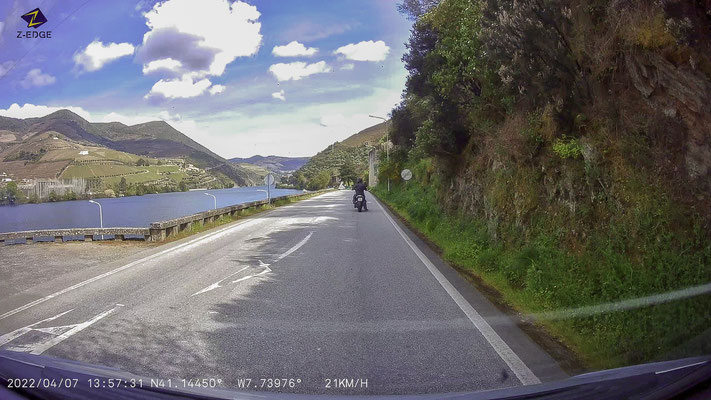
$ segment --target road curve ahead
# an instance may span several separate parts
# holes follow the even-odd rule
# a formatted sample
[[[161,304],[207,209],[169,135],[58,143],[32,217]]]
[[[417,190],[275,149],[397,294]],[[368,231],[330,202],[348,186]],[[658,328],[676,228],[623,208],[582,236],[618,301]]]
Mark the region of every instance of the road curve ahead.
[[[358,213],[350,203],[352,192],[333,192],[264,213],[88,270],[83,276],[61,276],[14,295],[0,298],[0,347],[112,366],[143,376],[178,379],[216,379],[225,387],[300,393],[358,394],[436,393],[492,389],[559,379],[565,376],[551,358],[385,210],[370,194],[369,211]],[[289,387],[277,388],[262,379],[292,379]]]

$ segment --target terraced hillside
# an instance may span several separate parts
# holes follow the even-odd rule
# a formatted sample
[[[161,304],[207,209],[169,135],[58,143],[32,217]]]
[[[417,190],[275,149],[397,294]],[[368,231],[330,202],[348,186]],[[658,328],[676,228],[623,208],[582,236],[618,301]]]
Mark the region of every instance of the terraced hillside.
[[[336,142],[314,156],[302,167],[295,173],[291,179],[292,184],[301,188],[318,189],[328,186],[336,180],[341,180],[344,173],[350,176],[346,180],[356,177],[365,177],[368,169],[368,154],[371,149],[379,144],[387,134],[387,121],[363,130],[347,138],[341,142]]]

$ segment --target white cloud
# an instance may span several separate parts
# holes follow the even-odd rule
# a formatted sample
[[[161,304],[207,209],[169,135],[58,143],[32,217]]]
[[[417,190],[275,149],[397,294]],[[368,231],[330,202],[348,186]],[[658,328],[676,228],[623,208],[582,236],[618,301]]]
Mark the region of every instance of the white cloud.
[[[334,51],[334,54],[342,54],[348,59],[358,61],[384,61],[390,49],[383,41],[363,41],[356,44],[350,44],[341,47]]]
[[[111,43],[105,44],[97,40],[93,40],[83,51],[75,53],[73,57],[76,69],[90,72],[99,70],[105,65],[119,58],[133,54],[135,49],[133,45],[129,43]]]
[[[91,113],[81,107],[71,106],[54,106],[36,105],[27,103],[22,106],[16,103],[5,109],[0,109],[0,116],[15,118],[31,118],[42,117],[57,111],[65,109],[69,110],[80,116],[90,122],[119,122],[129,126],[154,121],[162,120],[168,122],[179,130],[176,126],[182,126],[190,128],[195,126],[195,121],[183,119],[180,114],[172,114],[167,111],[162,111],[155,114],[125,114],[114,112],[102,115],[99,113]]]
[[[353,70],[355,66],[353,63],[348,63],[346,64],[345,64],[339,69],[344,70]]]
[[[175,67],[173,72],[179,75],[191,74],[194,78],[203,78],[209,75],[218,76],[223,74],[226,66],[238,57],[243,57],[255,55],[262,43],[261,25],[258,21],[260,14],[256,7],[240,1],[232,2],[225,0],[167,0],[154,5],[152,9],[144,14],[149,31],[144,35],[142,44],[137,53],[138,59],[145,64],[160,60],[172,59],[181,63],[180,67]],[[146,65],[148,71],[154,70]]]
[[[90,113],[80,107],[69,106],[57,107],[53,106],[37,105],[27,103],[22,106],[16,103],[15,103],[6,109],[0,109],[0,116],[15,118],[30,118],[41,117],[63,109],[67,109],[75,113],[85,119],[89,120],[91,117]]]
[[[144,97],[148,98],[152,96],[161,96],[168,99],[183,98],[189,98],[198,96],[202,94],[211,86],[211,82],[207,79],[203,79],[198,81],[194,81],[193,78],[187,75],[183,75],[181,78],[168,80],[162,79],[155,83],[148,94]]]
[[[269,70],[279,81],[298,80],[313,74],[331,72],[331,67],[326,64],[325,61],[320,61],[316,63],[308,64],[304,62],[280,63],[269,66]]]
[[[209,92],[211,95],[215,95],[223,92],[226,88],[225,86],[221,85],[212,85],[214,86],[210,87]]]
[[[285,98],[285,91],[282,89],[281,91],[272,93],[272,95],[271,96],[276,99],[278,99],[283,101],[287,100]]]
[[[24,79],[19,82],[24,88],[37,87],[50,85],[56,82],[56,78],[48,74],[42,72],[39,68],[29,70]]]
[[[143,65],[143,74],[148,74],[160,71],[170,71],[168,72],[178,71],[182,67],[182,63],[180,61],[169,58],[164,58],[166,59],[155,60]]]
[[[314,48],[308,48],[303,44],[297,41],[293,41],[288,44],[283,46],[275,46],[272,51],[273,56],[285,57],[308,56],[312,56],[317,53],[318,49]]]

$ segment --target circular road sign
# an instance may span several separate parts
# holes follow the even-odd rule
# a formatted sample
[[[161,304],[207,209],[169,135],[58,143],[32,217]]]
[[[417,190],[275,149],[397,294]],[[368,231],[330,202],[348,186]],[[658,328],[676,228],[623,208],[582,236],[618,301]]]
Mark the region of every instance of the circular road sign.
[[[269,174],[265,176],[264,181],[265,184],[269,186],[273,185],[275,181],[275,178],[273,174],[269,173]]]
[[[412,177],[412,173],[409,169],[405,169],[401,172],[401,176],[405,181],[409,181]]]

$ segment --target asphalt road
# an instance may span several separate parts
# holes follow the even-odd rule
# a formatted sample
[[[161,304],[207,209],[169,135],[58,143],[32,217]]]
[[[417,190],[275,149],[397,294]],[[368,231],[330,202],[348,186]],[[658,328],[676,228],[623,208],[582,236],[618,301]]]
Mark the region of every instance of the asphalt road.
[[[437,393],[492,389],[559,379],[566,377],[552,359],[441,260],[369,195],[369,212],[358,213],[350,203],[352,192],[333,192],[213,229],[207,232],[70,274],[49,278],[18,293],[0,295],[0,347],[116,367],[142,376],[178,379],[212,378],[225,387],[300,393],[373,394]],[[293,379],[294,388],[266,388],[270,379]]]

